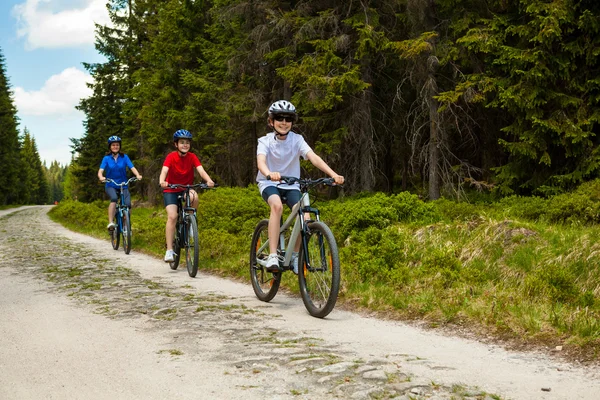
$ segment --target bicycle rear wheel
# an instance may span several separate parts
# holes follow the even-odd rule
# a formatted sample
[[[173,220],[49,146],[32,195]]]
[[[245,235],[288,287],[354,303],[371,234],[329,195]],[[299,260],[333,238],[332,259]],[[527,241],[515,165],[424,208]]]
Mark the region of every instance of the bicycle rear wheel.
[[[115,216],[115,224],[116,226],[110,231],[111,243],[114,250],[118,250],[120,242],[120,232],[119,225],[120,227],[118,215],[117,213]]]
[[[123,247],[125,254],[129,254],[131,249],[131,227],[130,214],[129,209],[125,209],[122,214],[122,223],[123,231],[122,229],[123,243]]]
[[[199,255],[199,251],[198,230],[197,221],[194,215],[189,214],[185,217],[187,222],[186,225],[187,232],[186,239],[186,262],[188,273],[190,277],[195,277],[198,271]]]
[[[170,262],[169,261],[170,269],[175,270],[178,268],[180,260],[181,245],[181,241],[183,240],[181,227],[181,223],[178,219],[175,229],[173,244],[174,257],[174,261]]]
[[[333,309],[337,300],[340,282],[340,266],[338,248],[333,234],[328,226],[322,222],[317,222],[308,223],[308,236],[306,240],[309,260],[305,260],[305,254],[302,250],[299,259],[299,286],[303,301],[310,315],[319,318],[325,318]]]
[[[250,271],[252,286],[257,298],[268,303],[276,295],[280,285],[281,279],[281,272],[272,273],[267,271],[257,260],[266,261],[269,255],[268,236],[268,220],[260,220],[253,234],[250,253]]]

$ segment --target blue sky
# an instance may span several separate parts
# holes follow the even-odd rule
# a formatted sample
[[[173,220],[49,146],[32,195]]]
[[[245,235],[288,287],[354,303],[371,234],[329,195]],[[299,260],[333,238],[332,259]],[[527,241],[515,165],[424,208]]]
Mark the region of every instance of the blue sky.
[[[71,159],[70,138],[80,138],[84,133],[84,114],[74,108],[80,99],[91,96],[91,90],[86,86],[86,82],[91,82],[91,78],[82,63],[102,62],[103,58],[94,49],[94,22],[105,25],[109,23],[105,0],[0,0],[0,48],[5,59],[5,67],[19,119],[19,128],[21,133],[26,127],[35,138],[40,156],[47,166],[55,160],[65,166]]]

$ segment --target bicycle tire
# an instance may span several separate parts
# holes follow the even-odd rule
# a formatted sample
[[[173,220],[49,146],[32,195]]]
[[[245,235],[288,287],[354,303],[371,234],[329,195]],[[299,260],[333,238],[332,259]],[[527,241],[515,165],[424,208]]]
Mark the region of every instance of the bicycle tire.
[[[122,232],[123,240],[123,247],[125,254],[129,254],[131,250],[131,227],[130,214],[128,209],[125,209],[122,214],[122,224],[123,228]]]
[[[250,252],[250,272],[252,287],[258,299],[265,302],[272,300],[277,293],[281,282],[281,272],[268,272],[265,267],[259,264],[256,260],[266,260],[269,254],[268,245],[259,253],[257,253],[261,246],[268,242],[268,220],[264,219],[259,222],[256,227],[253,234]]]
[[[186,264],[189,276],[193,278],[197,275],[198,270],[199,258],[199,251],[198,230],[197,221],[194,215],[189,214],[185,216],[187,221],[186,226],[187,230],[186,239]]]
[[[180,260],[181,242],[182,238],[181,231],[181,223],[179,220],[176,224],[173,243],[172,247],[174,252],[174,261],[169,262],[170,268],[173,270],[177,270]]]
[[[120,225],[118,216],[115,213],[115,218],[116,226],[110,231],[111,243],[112,246],[114,250],[118,250],[119,249],[120,239],[120,231],[119,227]]]
[[[305,306],[310,315],[319,318],[325,318],[333,309],[338,297],[340,281],[340,265],[338,248],[333,234],[328,226],[324,222],[316,221],[308,224],[308,234],[306,242],[308,248],[309,262],[305,263],[305,254],[302,250],[299,259],[299,272],[298,277],[301,296]]]

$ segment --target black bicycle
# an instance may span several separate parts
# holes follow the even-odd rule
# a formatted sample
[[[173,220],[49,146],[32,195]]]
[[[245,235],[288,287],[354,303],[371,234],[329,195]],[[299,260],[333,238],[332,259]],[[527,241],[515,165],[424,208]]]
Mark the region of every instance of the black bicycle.
[[[172,189],[182,188],[186,189],[178,194],[178,213],[173,244],[174,260],[169,263],[171,269],[176,270],[180,262],[180,252],[185,249],[187,270],[190,277],[194,277],[197,275],[199,262],[199,250],[198,229],[196,211],[191,205],[189,193],[191,189],[197,189],[206,190],[212,188],[203,182],[199,184],[186,185],[176,184],[169,184],[168,187]]]
[[[115,229],[110,231],[111,241],[113,249],[117,250],[119,249],[121,235],[123,240],[123,247],[125,254],[129,254],[131,250],[131,237],[132,237],[130,209],[125,203],[125,197],[123,188],[133,182],[137,181],[137,178],[133,177],[127,181],[122,183],[118,183],[108,177],[105,181],[110,182],[118,186],[117,190],[118,198],[116,205],[115,217],[117,222]]]
[[[293,269],[291,262],[293,250],[300,236],[301,244],[298,260],[298,275],[300,291],[304,304],[310,315],[320,318],[327,316],[333,309],[337,300],[340,282],[340,262],[336,240],[329,227],[320,220],[319,210],[311,206],[308,192],[310,188],[320,184],[334,186],[333,178],[321,178],[316,180],[282,176],[280,180],[288,184],[299,183],[302,195],[300,200],[293,208],[286,221],[281,224],[278,247],[279,267],[278,272],[268,272],[265,266],[269,255],[268,220],[264,219],[257,224],[252,239],[250,254],[250,273],[252,285],[256,296],[261,300],[267,302],[273,299],[279,289],[282,273]],[[313,219],[305,220],[305,214],[310,214]]]

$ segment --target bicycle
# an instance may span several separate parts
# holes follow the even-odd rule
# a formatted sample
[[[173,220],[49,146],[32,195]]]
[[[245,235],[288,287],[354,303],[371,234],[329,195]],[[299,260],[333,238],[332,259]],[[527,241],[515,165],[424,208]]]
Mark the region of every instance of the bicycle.
[[[333,310],[338,296],[340,281],[340,262],[336,240],[329,227],[320,220],[319,210],[311,206],[308,189],[321,184],[334,186],[334,178],[304,179],[282,176],[280,180],[288,184],[300,183],[301,199],[293,207],[289,216],[281,225],[278,247],[279,271],[270,273],[266,268],[266,262],[269,255],[268,219],[260,220],[253,233],[250,255],[250,271],[252,286],[257,297],[262,301],[268,302],[274,298],[280,286],[282,273],[294,269],[291,265],[292,253],[299,237],[301,241],[298,258],[298,277],[301,296],[305,306],[310,315],[319,318],[324,318]],[[314,215],[314,219],[305,219],[305,214]]]
[[[116,228],[110,231],[111,239],[111,243],[114,250],[118,250],[120,242],[121,235],[123,239],[123,247],[125,254],[129,254],[131,250],[131,238],[132,234],[131,225],[130,212],[129,208],[125,203],[125,197],[123,188],[133,182],[137,181],[137,178],[133,177],[127,181],[122,183],[118,183],[108,177],[104,180],[120,187],[117,189],[118,195],[118,199],[116,206],[115,218],[116,218]]]
[[[210,188],[206,183],[189,185],[175,184],[169,184],[168,187],[172,189],[181,188],[186,189],[179,193],[177,205],[178,207],[178,213],[173,244],[174,257],[174,261],[168,263],[173,271],[178,268],[180,261],[180,250],[186,249],[186,265],[188,273],[190,277],[195,277],[198,271],[199,255],[198,228],[196,214],[196,210],[191,206],[191,202],[189,194],[190,189],[200,189],[205,190]]]

